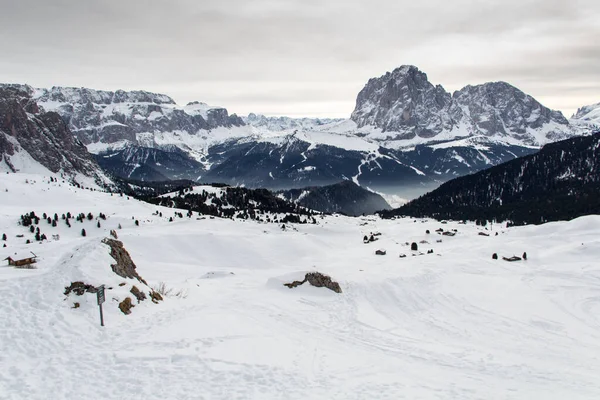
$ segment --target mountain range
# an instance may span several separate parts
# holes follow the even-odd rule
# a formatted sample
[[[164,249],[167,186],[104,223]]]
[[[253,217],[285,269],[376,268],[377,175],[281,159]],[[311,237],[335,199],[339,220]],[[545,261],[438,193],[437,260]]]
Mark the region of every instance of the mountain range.
[[[513,225],[536,224],[551,221],[568,220],[585,215],[600,213],[600,199],[597,195],[600,191],[600,132],[589,136],[577,137],[545,145],[538,153],[513,160],[477,173],[455,179],[445,183],[435,190],[420,197],[399,208],[381,213],[386,219],[396,216],[430,217],[438,219],[498,221],[509,221]]]
[[[102,174],[98,166],[111,175],[143,181],[186,179],[282,190],[334,184],[345,179],[375,191],[393,194],[412,188],[419,194],[450,179],[478,171],[518,157],[534,153],[544,144],[588,133],[592,130],[598,106],[583,107],[569,122],[560,112],[548,109],[533,98],[505,82],[494,82],[466,87],[450,95],[442,86],[430,83],[426,74],[413,66],[403,66],[376,78],[370,79],[357,96],[356,106],[349,119],[298,119],[250,114],[244,117],[229,113],[227,109],[195,101],[181,107],[169,96],[143,91],[104,91],[81,88],[54,87],[50,89],[38,89],[25,85],[0,85],[3,103],[9,102],[19,92],[20,103],[29,107],[22,116],[29,119],[41,115],[54,116],[57,138],[69,131],[79,149],[74,154],[68,144],[64,149],[64,160],[85,157],[86,165],[65,165],[65,170],[80,170],[85,174]],[[14,163],[15,153],[5,144],[0,148],[6,163]],[[15,137],[6,123],[2,130],[5,143]],[[20,146],[25,151],[45,165],[40,152]],[[81,144],[94,156],[81,155]],[[59,165],[48,164],[48,169],[55,170]],[[45,129],[47,139],[53,129]]]

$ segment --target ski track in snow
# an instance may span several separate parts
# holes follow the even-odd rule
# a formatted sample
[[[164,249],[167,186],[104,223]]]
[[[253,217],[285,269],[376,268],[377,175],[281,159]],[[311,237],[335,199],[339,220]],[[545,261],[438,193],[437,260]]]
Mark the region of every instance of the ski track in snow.
[[[0,230],[8,234],[8,248],[2,249],[1,258],[12,251],[30,249],[41,257],[36,271],[0,267],[0,399],[130,398],[135,399],[438,399],[600,399],[600,284],[598,215],[538,226],[503,229],[496,223],[492,230],[500,236],[480,237],[478,226],[405,219],[384,222],[374,217],[352,218],[330,215],[315,225],[298,225],[296,230],[282,231],[278,225],[215,219],[181,219],[168,223],[173,211],[109,194],[76,189],[29,176],[34,183],[25,184],[23,175],[9,174],[0,179]],[[124,299],[133,284],[147,291],[142,283],[116,276],[109,267],[113,260],[99,240],[120,223],[124,228],[117,231],[136,264],[138,272],[153,286],[160,282],[188,294],[185,298],[170,297],[158,305],[142,302],[127,317],[118,310],[113,298]],[[96,220],[53,228],[41,220],[42,233],[60,232],[60,241],[26,246],[20,242],[31,235],[16,223],[19,214],[30,212],[104,212],[109,218],[96,228]],[[63,288],[74,280],[107,285],[104,328],[100,328],[95,294],[64,297]],[[280,285],[315,269],[331,275],[343,287],[340,296],[325,289],[304,286],[291,290]],[[528,251],[529,261],[513,263],[490,259],[493,252],[507,256]],[[420,250],[435,249],[435,255],[414,256],[404,242],[421,241]],[[440,227],[459,230],[454,238],[424,234]],[[363,246],[362,235],[377,231],[383,234],[378,242]],[[376,248],[386,248],[388,256],[374,256]],[[140,220],[140,227],[133,225],[132,216]],[[80,237],[81,224],[89,235]],[[79,309],[71,308],[75,301],[82,303]],[[151,214],[161,209],[164,218]]]

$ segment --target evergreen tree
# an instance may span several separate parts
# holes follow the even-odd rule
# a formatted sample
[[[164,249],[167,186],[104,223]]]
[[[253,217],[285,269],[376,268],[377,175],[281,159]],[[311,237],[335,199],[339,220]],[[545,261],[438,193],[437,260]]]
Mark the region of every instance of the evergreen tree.
[[[81,231],[81,235],[85,237],[86,236],[86,232],[85,229],[82,229]]]

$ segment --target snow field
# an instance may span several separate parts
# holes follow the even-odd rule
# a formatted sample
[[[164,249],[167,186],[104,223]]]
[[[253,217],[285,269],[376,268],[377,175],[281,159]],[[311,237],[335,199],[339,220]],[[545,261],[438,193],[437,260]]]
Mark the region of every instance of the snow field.
[[[481,227],[427,220],[327,217],[315,225],[301,225],[282,231],[277,224],[189,218],[166,222],[174,211],[109,194],[78,189],[32,175],[12,174],[0,176],[0,233],[7,232],[8,248],[0,248],[2,258],[11,251],[31,249],[40,257],[37,270],[0,267],[0,399],[124,398],[191,399],[565,399],[591,399],[600,397],[600,284],[598,215],[539,226],[504,229],[496,223],[490,237],[478,236]],[[124,229],[116,231],[136,264],[138,273],[152,286],[162,282],[183,296],[171,296],[156,306],[147,299],[125,317],[116,306],[134,284],[147,292],[144,284],[112,274],[108,248],[99,241],[120,223]],[[72,222],[71,230],[60,219],[57,229],[41,220],[40,228],[49,238],[56,229],[62,239],[42,244],[23,244],[31,235],[26,228],[17,226],[18,216],[29,211],[107,214],[107,221]],[[100,327],[95,294],[63,296],[64,287],[75,280],[108,287],[104,308],[106,327]],[[342,286],[343,294],[304,285],[291,290],[281,285],[315,270],[331,275]],[[528,261],[512,263],[490,258],[494,251],[501,256],[521,255],[526,250]],[[365,246],[361,237],[371,232],[381,232],[380,240]],[[438,228],[459,230],[455,237],[443,237],[433,232]],[[425,241],[415,253],[404,243]],[[373,254],[379,247],[387,250],[386,257]],[[89,235],[80,237],[81,224]],[[432,248],[435,254],[417,255]],[[164,218],[152,214],[159,209]],[[132,215],[141,222],[135,227]]]

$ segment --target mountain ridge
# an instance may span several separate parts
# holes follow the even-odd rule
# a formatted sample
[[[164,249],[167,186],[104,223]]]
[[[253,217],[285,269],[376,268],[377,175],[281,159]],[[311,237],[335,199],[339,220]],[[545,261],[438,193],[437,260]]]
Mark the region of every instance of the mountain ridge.
[[[435,190],[420,197],[395,210],[380,213],[386,218],[402,215],[417,217],[432,217],[438,219],[501,221],[509,221],[513,224],[519,225],[569,219],[600,212],[600,203],[597,194],[600,189],[600,131],[592,135],[577,137],[545,145],[538,153],[515,159],[482,171],[448,181]]]
[[[551,110],[542,105],[531,96],[504,81],[489,82],[477,85],[468,85],[450,95],[441,85],[433,85],[428,79],[427,75],[416,67],[411,65],[404,65],[377,78],[371,78],[357,96],[356,105],[351,117],[359,127],[374,126],[385,132],[397,132],[397,139],[412,139],[416,137],[427,139],[444,136],[465,137],[478,135],[508,137],[513,137],[528,145],[542,145],[548,142],[567,138],[576,135],[576,131],[560,111]]]

